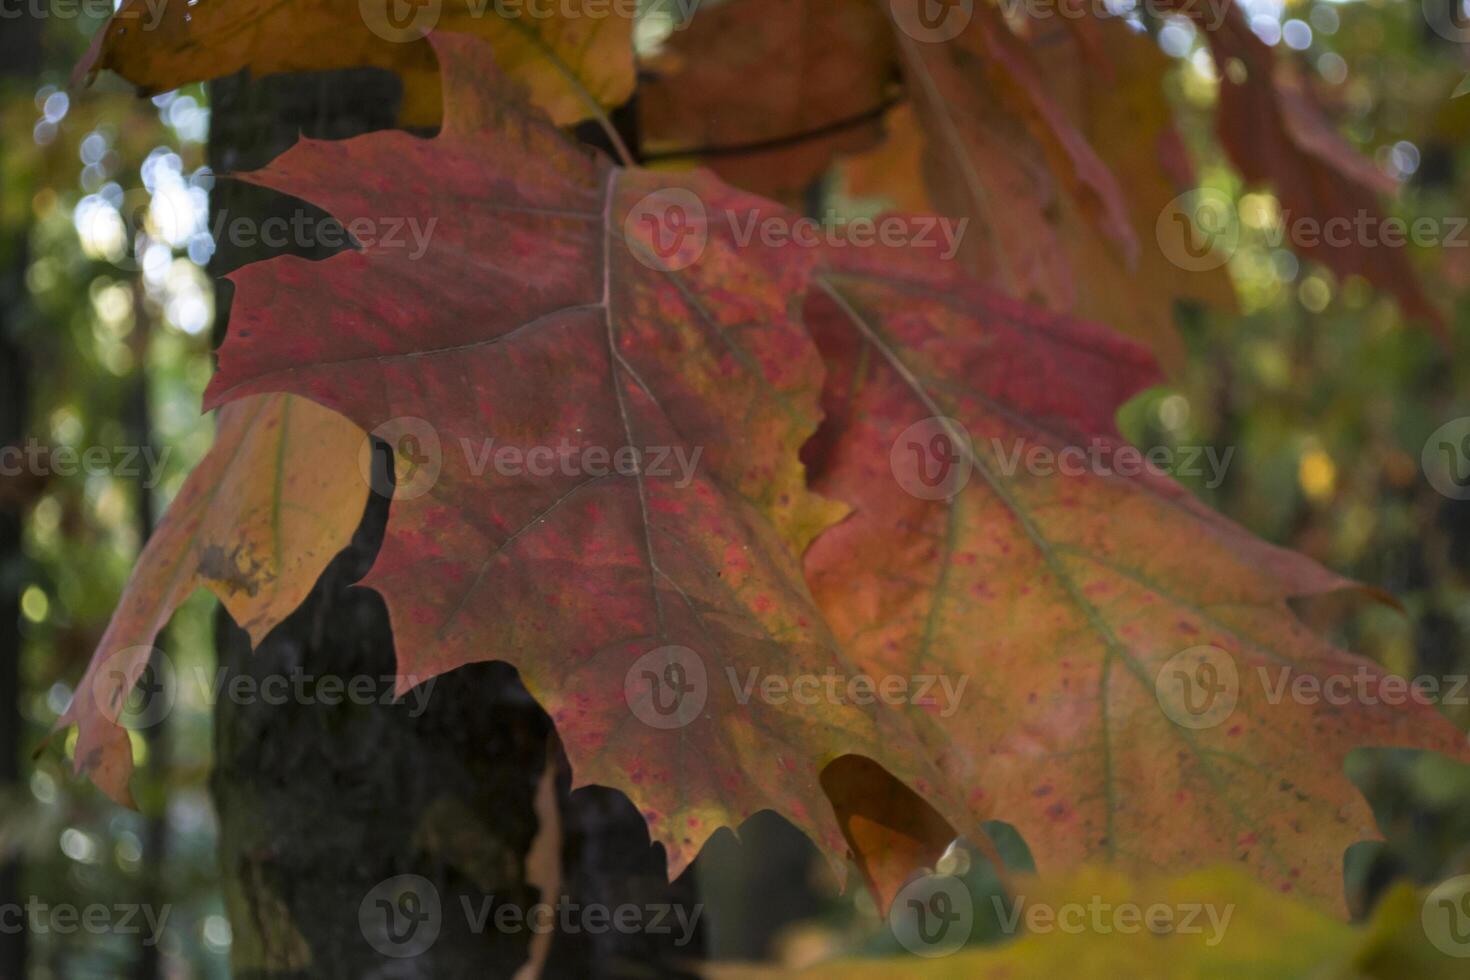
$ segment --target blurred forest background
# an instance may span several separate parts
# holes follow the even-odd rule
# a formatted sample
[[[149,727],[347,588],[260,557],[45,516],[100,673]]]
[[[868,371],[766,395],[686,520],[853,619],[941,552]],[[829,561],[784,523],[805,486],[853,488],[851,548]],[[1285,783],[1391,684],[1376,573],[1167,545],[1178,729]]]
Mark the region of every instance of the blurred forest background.
[[[207,217],[213,178],[204,165],[211,111],[204,86],[141,100],[115,77],[71,89],[68,73],[102,21],[82,4],[5,4],[0,22],[0,442],[56,462],[0,478],[0,903],[169,903],[172,909],[160,944],[144,948],[136,935],[0,933],[0,977],[225,977],[231,943],[215,854],[217,823],[206,785],[211,762],[211,705],[198,684],[180,684],[175,710],[140,737],[146,760],[135,783],[140,812],[119,809],[71,775],[66,738],[37,751],[71,696],[150,526],[211,441],[212,424],[198,409],[211,366],[214,290],[204,269],[215,247]],[[1243,238],[1229,265],[1241,305],[1234,315],[1178,308],[1190,360],[1173,385],[1143,394],[1123,411],[1124,431],[1139,444],[1235,448],[1222,484],[1186,479],[1205,501],[1262,535],[1398,597],[1405,610],[1354,602],[1323,602],[1303,611],[1341,643],[1405,675],[1462,675],[1470,670],[1470,503],[1441,496],[1424,477],[1419,456],[1431,431],[1470,412],[1470,233],[1453,246],[1415,255],[1430,295],[1451,312],[1451,351],[1404,322],[1390,299],[1273,245],[1274,198],[1239,183],[1207,138],[1217,70],[1186,20],[1139,22],[1176,61],[1170,91],[1205,183],[1235,197]],[[1250,1],[1252,28],[1270,43],[1295,50],[1342,129],[1371,161],[1404,184],[1395,212],[1404,217],[1470,215],[1470,96],[1456,96],[1470,69],[1470,49],[1432,31],[1419,2]],[[1358,847],[1347,862],[1351,896],[1360,916],[1391,879],[1426,881],[1470,870],[1470,771],[1408,753],[1357,752],[1350,773],[1373,803],[1387,842]],[[161,642],[180,672],[214,671],[213,599],[201,593],[176,616]],[[863,898],[830,898],[795,911],[810,918],[776,943],[859,941],[874,919]],[[773,925],[733,902],[711,941],[713,953],[771,951]],[[810,197],[816,206],[871,210],[845,192],[840,171]],[[817,877],[809,850],[787,842],[792,880]],[[791,833],[760,818],[752,833],[778,839]],[[107,450],[67,466],[63,448]],[[1445,708],[1462,727],[1470,726],[1470,707]],[[707,871],[706,887],[717,903],[719,875]]]

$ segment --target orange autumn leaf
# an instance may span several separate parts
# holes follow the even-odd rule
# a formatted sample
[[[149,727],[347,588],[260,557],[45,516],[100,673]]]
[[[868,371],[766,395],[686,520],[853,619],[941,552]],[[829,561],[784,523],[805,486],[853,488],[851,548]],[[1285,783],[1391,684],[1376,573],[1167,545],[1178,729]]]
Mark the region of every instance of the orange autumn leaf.
[[[490,41],[504,71],[529,89],[534,100],[562,125],[574,123],[627,100],[633,90],[632,19],[624,6],[587,0],[567,0],[536,14],[528,7],[451,0],[414,5],[406,22],[392,0],[220,0],[214,2],[157,4],[148,0],[127,0],[95,37],[87,55],[77,67],[78,75],[103,69],[115,71],[149,95],[248,69],[256,77],[284,72],[370,67],[390,69],[402,77],[405,90],[399,120],[408,127],[437,124],[441,106],[438,68],[424,34],[432,28],[478,35]]]
[[[838,164],[846,192],[855,197],[880,198],[896,211],[914,214],[931,213],[933,205],[925,184],[924,171],[925,144],[912,104],[903,103],[888,111],[883,118],[884,136],[881,142],[868,150],[845,157]]]
[[[994,84],[980,67],[981,62],[958,44],[921,43],[901,35],[899,45],[917,130],[896,126],[889,133],[890,143],[920,139],[922,149],[888,151],[901,159],[911,155],[921,158],[926,186],[938,212],[971,220],[959,254],[970,273],[1001,291],[1063,312],[1073,308],[1076,286],[1063,248],[1048,217],[1055,211],[1064,192],[1048,166],[1045,153],[1017,113],[1001,107]],[[900,193],[910,193],[904,171],[895,171]]]
[[[1344,909],[1341,863],[1345,847],[1376,834],[1371,812],[1341,769],[1346,752],[1359,745],[1420,747],[1470,759],[1462,734],[1422,698],[1392,697],[1394,681],[1369,661],[1335,649],[1300,624],[1286,600],[1349,585],[1304,557],[1270,546],[1209,510],[1167,477],[1134,470],[1112,421],[1119,404],[1158,378],[1150,358],[1135,344],[1098,326],[1049,315],[962,282],[945,264],[890,250],[836,252],[806,315],[828,365],[825,424],[808,453],[817,492],[850,503],[855,513],[816,541],[805,562],[813,594],[849,655],[871,673],[967,677],[970,688],[949,715],[911,706],[915,727],[954,788],[963,787],[977,815],[1012,822],[1027,840],[1043,873],[1101,861],[1134,871],[1237,863],[1273,886]],[[1349,705],[1279,694],[1282,669],[1287,679],[1362,678],[1367,694]]]
[[[1182,267],[1156,240],[1157,217],[1185,188],[1176,184],[1182,152],[1163,88],[1167,60],[1151,41],[1113,20],[1090,22],[1087,35],[1106,42],[1102,51],[1089,53],[1073,35],[1057,30],[1035,40],[1035,56],[1051,102],[1096,151],[1105,168],[1115,175],[1127,210],[1127,224],[1142,244],[1135,262],[1087,218],[1079,201],[1056,182],[1044,152],[1027,129],[996,106],[1006,103],[978,66],[934,45],[906,47],[915,103],[890,112],[885,143],[842,164],[852,192],[898,202],[905,211],[928,211],[931,196],[939,212],[972,219],[960,253],[970,271],[1000,290],[1076,316],[1099,321],[1143,341],[1171,369],[1183,362],[1183,346],[1174,325],[1174,303],[1183,298],[1231,309],[1234,296],[1222,262],[1202,271]],[[1106,84],[1095,77],[1100,65],[1106,68]]]
[[[1139,240],[1130,222],[1125,198],[1116,177],[1048,92],[1042,69],[1025,41],[1012,33],[999,6],[977,2],[970,25],[951,42],[960,70],[982,74],[995,94],[1021,120],[1043,151],[1053,173],[1077,203],[1084,216],[1119,250],[1129,268],[1137,261]],[[916,42],[906,37],[904,47],[911,50]]]
[[[1131,269],[1117,249],[1089,227],[1068,201],[1062,204],[1058,237],[1068,255],[1078,291],[1073,313],[1081,317],[1102,322],[1143,342],[1172,373],[1184,363],[1184,348],[1175,325],[1175,304],[1179,299],[1200,302],[1225,311],[1234,310],[1234,292],[1222,257],[1195,263],[1187,253],[1181,257],[1179,235],[1193,232],[1168,223],[1159,232],[1159,221],[1177,197],[1191,189],[1185,154],[1163,85],[1171,62],[1148,35],[1131,30],[1119,18],[1082,20],[1101,47],[1093,56],[1107,65],[1107,79],[1100,84],[1083,43],[1058,31],[1038,35],[1035,45],[1049,89],[1119,181],[1128,203],[1129,218],[1142,243],[1138,264]],[[1181,162],[1186,173],[1175,172]]]

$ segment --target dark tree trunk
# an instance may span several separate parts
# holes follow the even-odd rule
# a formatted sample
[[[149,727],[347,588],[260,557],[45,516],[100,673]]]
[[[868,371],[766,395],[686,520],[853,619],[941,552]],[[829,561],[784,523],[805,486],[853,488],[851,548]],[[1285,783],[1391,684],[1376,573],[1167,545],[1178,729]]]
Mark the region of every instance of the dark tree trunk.
[[[145,903],[157,909],[167,902],[163,871],[168,859],[169,843],[169,825],[166,813],[152,812],[147,817],[142,840],[142,896]],[[146,370],[139,370],[131,386],[124,414],[127,445],[142,447],[150,453],[155,451],[152,426],[152,411]],[[146,768],[153,778],[165,784],[171,763],[170,738],[167,717],[143,731],[148,747]],[[140,475],[135,486],[135,519],[140,541],[145,544],[152,535],[157,521],[157,506],[149,482]],[[141,945],[132,975],[139,980],[152,980],[163,976],[161,952],[157,943]],[[135,322],[134,335],[139,350],[146,352],[151,328],[147,306],[143,301],[143,283],[136,280],[133,285]],[[161,635],[155,645],[160,648],[168,643]],[[156,668],[160,654],[155,653],[153,662]]]
[[[20,712],[21,676],[20,588],[24,580],[25,558],[22,549],[22,522],[27,494],[20,489],[27,475],[15,480],[0,475],[0,799],[16,797],[27,790],[20,784],[24,729]],[[21,320],[26,315],[25,275],[27,262],[26,233],[29,222],[22,215],[0,215],[0,447],[21,443],[26,433],[29,402],[29,368],[20,334]],[[33,87],[42,65],[42,20],[31,10],[7,21],[0,35],[0,88],[6,93]],[[21,980],[25,973],[27,957],[26,930],[0,933],[0,980]],[[20,862],[0,855],[0,906],[24,902]]]
[[[0,481],[11,482],[12,487],[0,486],[0,799],[17,797],[26,790],[20,783],[24,733],[20,707],[21,685],[21,641],[19,597],[26,563],[22,548],[23,494],[7,492],[19,487],[19,481],[0,475]],[[25,434],[28,403],[28,370],[24,349],[15,333],[23,302],[25,252],[22,241],[0,242],[0,447],[20,444]],[[0,932],[0,980],[20,980],[24,975],[26,959],[26,929]],[[0,908],[23,903],[19,860],[9,860],[0,853]]]
[[[533,935],[521,928],[497,928],[493,908],[542,902],[605,905],[679,903],[694,911],[692,875],[668,885],[660,852],[650,847],[643,823],[626,799],[608,791],[567,792],[568,777],[545,715],[524,690],[514,670],[499,663],[474,665],[436,679],[423,712],[412,695],[399,705],[326,705],[312,693],[277,706],[219,697],[212,790],[221,820],[221,859],[234,935],[233,966],[238,977],[510,977],[527,960]],[[390,692],[395,660],[386,609],[376,592],[352,587],[370,568],[387,524],[388,500],[374,493],[352,545],[332,563],[305,604],[252,653],[245,635],[221,614],[218,655],[226,676],[372,677],[376,693]],[[389,75],[361,71],[221,81],[212,85],[211,166],[219,173],[254,169],[299,137],[340,138],[393,124],[398,84]],[[543,975],[574,977],[679,975],[675,963],[696,957],[700,941],[680,945],[678,934],[557,931]],[[320,219],[315,208],[224,178],[213,192],[211,227],[305,212]],[[549,850],[560,857],[559,885],[542,895],[526,858],[540,827],[535,801],[550,751],[557,774],[555,800],[561,837]],[[217,277],[268,253],[234,244],[222,233],[210,270]],[[440,913],[394,948],[388,931],[408,928],[410,911],[431,909],[436,895]],[[406,898],[378,886],[400,875],[419,875],[433,887]],[[219,337],[226,329],[230,286],[221,282]],[[436,928],[438,937],[418,956],[396,958],[379,951],[412,952]],[[321,259],[328,251],[298,241],[290,252]],[[303,317],[296,330],[325,329]],[[487,903],[492,915],[476,929]]]

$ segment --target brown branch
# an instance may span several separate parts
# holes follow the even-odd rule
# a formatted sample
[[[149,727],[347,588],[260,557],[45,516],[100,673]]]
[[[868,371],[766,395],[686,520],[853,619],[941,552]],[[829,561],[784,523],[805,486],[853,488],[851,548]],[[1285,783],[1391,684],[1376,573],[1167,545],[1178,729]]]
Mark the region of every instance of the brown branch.
[[[691,157],[720,157],[750,154],[785,148],[859,127],[880,118],[903,99],[899,93],[862,112],[835,120],[813,128],[789,135],[744,143],[699,146],[641,153],[642,163]]]

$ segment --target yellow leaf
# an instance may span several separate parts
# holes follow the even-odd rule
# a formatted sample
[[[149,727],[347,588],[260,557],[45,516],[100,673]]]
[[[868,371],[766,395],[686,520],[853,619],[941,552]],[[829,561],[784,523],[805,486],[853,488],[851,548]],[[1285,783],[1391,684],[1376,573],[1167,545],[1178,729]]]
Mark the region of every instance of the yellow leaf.
[[[74,764],[114,800],[131,806],[128,782],[133,763],[125,711],[130,692],[155,655],[153,642],[176,608],[200,586],[210,588],[255,644],[302,602],[329,561],[348,544],[362,516],[369,487],[357,459],[367,435],[344,418],[305,399],[280,394],[248,398],[221,410],[215,445],[186,482],[146,546],[72,702],[56,727],[78,725]],[[169,690],[155,690],[133,724],[152,723],[170,706]]]

